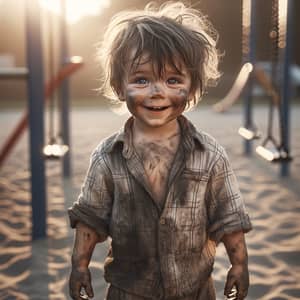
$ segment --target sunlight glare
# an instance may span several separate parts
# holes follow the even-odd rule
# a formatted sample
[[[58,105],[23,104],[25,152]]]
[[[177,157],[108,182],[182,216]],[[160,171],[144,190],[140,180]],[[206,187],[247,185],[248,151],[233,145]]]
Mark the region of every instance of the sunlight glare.
[[[110,0],[84,0],[86,1],[78,0],[66,0],[66,19],[69,24],[73,24],[77,22],[82,18],[86,16],[95,16],[100,15],[101,11],[106,8],[110,6]],[[54,13],[54,14],[61,15],[61,0],[39,0],[42,7]]]
[[[279,42],[278,47],[281,48],[285,48],[286,44],[285,38],[286,39],[287,21],[287,15],[288,1],[286,0],[282,0],[280,1],[279,2]]]

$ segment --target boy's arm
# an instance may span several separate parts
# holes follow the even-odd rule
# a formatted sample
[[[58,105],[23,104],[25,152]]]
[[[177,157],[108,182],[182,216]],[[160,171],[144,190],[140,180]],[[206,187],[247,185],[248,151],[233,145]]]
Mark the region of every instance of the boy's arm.
[[[249,284],[248,261],[248,256],[247,251],[246,244],[243,231],[236,232],[224,235],[222,241],[224,244],[232,266],[229,271],[227,277],[226,286],[225,284],[224,294],[228,297],[233,287],[235,286],[237,290],[237,294],[235,299],[239,300],[243,300],[247,295]]]
[[[93,291],[91,283],[91,276],[88,267],[93,251],[97,242],[102,242],[107,238],[101,238],[94,230],[83,223],[78,222],[76,226],[76,232],[74,245],[72,257],[72,269],[69,282],[70,293],[71,299],[77,300],[81,299],[80,294],[81,289],[84,288],[86,292],[89,297],[93,297]]]

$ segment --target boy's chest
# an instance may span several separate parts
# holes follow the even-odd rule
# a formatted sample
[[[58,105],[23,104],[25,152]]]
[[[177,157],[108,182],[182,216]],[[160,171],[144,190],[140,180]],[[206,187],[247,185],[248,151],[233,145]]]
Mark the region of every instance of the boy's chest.
[[[144,169],[144,174],[145,180],[149,186],[154,198],[154,200],[158,201],[159,205],[163,207],[166,195],[169,176],[173,161],[177,150],[178,144],[179,139],[173,138],[172,142],[168,141],[160,142],[161,143],[149,142],[143,141],[142,143],[138,143],[135,147],[137,154]]]
[[[165,239],[164,246],[179,249],[183,247],[195,247],[202,244],[206,232],[207,210],[205,198],[208,182],[209,174],[201,169],[198,170],[200,155],[193,155],[186,154],[180,145],[178,150],[166,159],[159,158],[155,155],[156,151],[142,152],[149,155],[142,160],[142,155],[139,160],[136,155],[132,155],[129,159],[125,159],[123,163],[114,176],[114,207],[112,215],[112,223],[118,237],[121,232],[125,231],[130,233],[122,233],[123,240],[127,236],[132,236],[132,229],[142,238],[146,239],[145,244],[151,248],[152,243],[147,243],[151,233],[157,232],[157,225],[161,228],[162,239]],[[172,242],[176,240],[176,245],[171,242],[168,237],[176,233],[176,238],[172,238]],[[192,233],[188,234],[190,241],[182,240],[187,237],[187,231]]]

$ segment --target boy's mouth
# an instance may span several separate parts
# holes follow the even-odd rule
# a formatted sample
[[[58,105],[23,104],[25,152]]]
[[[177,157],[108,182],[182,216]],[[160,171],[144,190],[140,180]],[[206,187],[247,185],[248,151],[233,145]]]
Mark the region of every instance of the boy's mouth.
[[[170,107],[168,106],[145,106],[146,109],[153,111],[162,111],[167,109],[168,108]]]

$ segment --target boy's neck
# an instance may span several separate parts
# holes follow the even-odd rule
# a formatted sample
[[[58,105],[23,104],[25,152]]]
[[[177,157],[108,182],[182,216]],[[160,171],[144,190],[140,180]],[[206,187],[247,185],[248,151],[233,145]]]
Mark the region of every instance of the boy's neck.
[[[162,127],[160,127],[148,128],[139,122],[135,119],[134,118],[133,128],[133,132],[136,140],[137,139],[144,138],[148,140],[162,140],[167,139],[171,137],[180,133],[180,127],[177,119],[171,121],[167,124]]]

